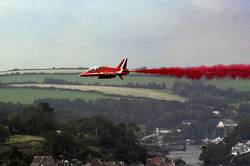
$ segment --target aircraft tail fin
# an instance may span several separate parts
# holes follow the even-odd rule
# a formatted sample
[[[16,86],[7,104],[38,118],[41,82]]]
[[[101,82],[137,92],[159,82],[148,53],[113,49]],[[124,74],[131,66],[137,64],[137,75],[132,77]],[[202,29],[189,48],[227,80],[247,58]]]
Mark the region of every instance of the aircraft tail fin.
[[[129,59],[125,58],[124,58],[117,67],[117,68],[122,69],[126,69],[127,67],[127,60]]]

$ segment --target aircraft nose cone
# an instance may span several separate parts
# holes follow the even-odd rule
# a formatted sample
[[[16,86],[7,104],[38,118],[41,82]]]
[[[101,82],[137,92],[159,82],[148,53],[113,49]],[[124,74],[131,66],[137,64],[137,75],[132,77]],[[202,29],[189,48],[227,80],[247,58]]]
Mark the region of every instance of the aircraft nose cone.
[[[79,76],[84,76],[85,74],[85,72],[82,72],[82,74],[81,72]]]

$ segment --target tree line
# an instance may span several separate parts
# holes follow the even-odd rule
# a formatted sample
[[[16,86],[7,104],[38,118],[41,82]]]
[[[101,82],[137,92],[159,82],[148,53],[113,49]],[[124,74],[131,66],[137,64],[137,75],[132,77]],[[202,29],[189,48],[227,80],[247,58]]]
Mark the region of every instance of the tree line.
[[[144,162],[148,156],[147,152],[138,144],[137,135],[139,129],[136,125],[120,123],[114,124],[101,116],[96,116],[89,118],[79,118],[73,121],[71,120],[60,123],[56,120],[56,115],[55,110],[46,103],[41,103],[37,105],[23,106],[22,108],[17,105],[2,104],[6,108],[0,107],[3,113],[3,109],[9,110],[0,125],[0,164],[15,165],[27,165],[31,162],[33,155],[51,155],[56,159],[69,159],[67,160],[77,159],[81,161],[85,161],[97,157],[104,160],[120,161],[124,161],[127,163],[135,163],[139,161]],[[8,144],[8,140],[13,135],[26,135],[41,136],[45,138],[45,142],[42,146],[42,150],[37,151],[35,145],[30,149],[20,149],[19,147]],[[14,108],[17,110],[14,111],[8,108]]]
[[[87,83],[81,82],[69,81],[60,79],[50,78],[45,78],[43,82],[45,84],[55,84],[72,85],[87,85],[100,86],[104,86],[121,87],[139,88],[150,89],[166,89],[166,84],[165,82],[159,83],[155,82],[143,83],[133,82],[129,82],[125,84],[120,85],[114,84],[100,84],[99,82]]]

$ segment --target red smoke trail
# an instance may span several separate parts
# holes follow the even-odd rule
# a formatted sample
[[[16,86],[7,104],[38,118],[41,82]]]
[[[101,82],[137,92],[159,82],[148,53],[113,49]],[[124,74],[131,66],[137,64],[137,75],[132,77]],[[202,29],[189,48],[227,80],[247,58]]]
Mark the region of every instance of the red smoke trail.
[[[189,67],[184,68],[182,67],[177,67],[161,68],[143,69],[133,70],[132,72],[148,74],[162,75],[176,77],[176,78],[180,78],[185,77],[191,79],[199,79],[203,77],[208,79],[219,78],[223,78],[228,77],[233,79],[238,78],[246,79],[250,79],[250,65],[238,64],[235,64],[231,65],[221,65],[209,66]]]

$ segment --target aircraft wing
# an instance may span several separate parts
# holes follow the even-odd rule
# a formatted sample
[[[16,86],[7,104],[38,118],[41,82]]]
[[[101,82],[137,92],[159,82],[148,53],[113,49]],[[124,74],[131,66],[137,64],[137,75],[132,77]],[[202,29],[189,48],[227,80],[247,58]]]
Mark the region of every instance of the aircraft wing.
[[[80,76],[87,76],[85,77],[92,76],[99,76],[101,74],[99,73],[81,73]]]

